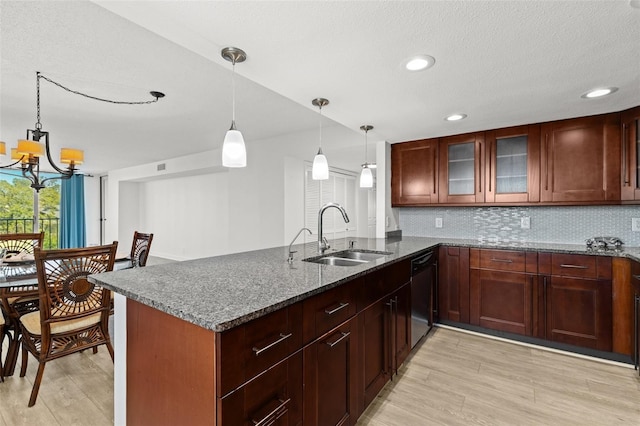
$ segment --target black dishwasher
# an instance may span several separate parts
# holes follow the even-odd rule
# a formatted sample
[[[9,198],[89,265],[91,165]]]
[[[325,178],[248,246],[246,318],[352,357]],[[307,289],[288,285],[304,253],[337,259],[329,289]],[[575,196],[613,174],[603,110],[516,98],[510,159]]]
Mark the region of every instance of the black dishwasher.
[[[435,251],[428,251],[416,256],[412,261],[411,291],[412,305],[411,313],[412,325],[411,333],[412,349],[429,331],[433,325],[435,307],[436,300],[435,293],[437,290],[437,257]]]

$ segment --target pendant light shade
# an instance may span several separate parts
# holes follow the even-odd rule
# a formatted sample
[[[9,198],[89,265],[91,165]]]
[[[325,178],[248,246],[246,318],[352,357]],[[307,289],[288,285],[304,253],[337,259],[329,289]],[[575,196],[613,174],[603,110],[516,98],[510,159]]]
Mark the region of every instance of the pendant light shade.
[[[373,188],[373,175],[371,169],[372,164],[367,162],[367,150],[368,140],[367,136],[369,130],[373,129],[373,126],[369,125],[364,125],[359,128],[365,132],[365,161],[362,165],[362,169],[360,177],[360,188]]]
[[[325,156],[322,152],[321,147],[318,152],[314,158],[312,170],[312,180],[327,180],[329,177],[329,173],[328,164],[327,160]]]
[[[226,167],[246,167],[246,150],[244,140],[242,134],[232,126],[232,128],[226,132],[223,144],[222,155],[222,164]]]
[[[329,101],[323,98],[317,98],[312,101],[312,105],[319,107],[319,148],[318,152],[314,158],[312,169],[312,180],[325,180],[329,179],[328,161],[322,151],[322,107],[328,105]]]
[[[246,150],[243,136],[240,131],[236,129],[235,120],[235,63],[246,61],[246,55],[244,51],[240,49],[232,47],[227,47],[221,50],[222,57],[233,64],[232,81],[232,123],[230,128],[226,133],[223,144],[222,151],[222,165],[226,167],[238,168],[242,167],[246,167]]]
[[[363,167],[360,177],[360,187],[363,188],[372,188],[373,186],[373,177],[371,169],[367,166],[368,167]]]

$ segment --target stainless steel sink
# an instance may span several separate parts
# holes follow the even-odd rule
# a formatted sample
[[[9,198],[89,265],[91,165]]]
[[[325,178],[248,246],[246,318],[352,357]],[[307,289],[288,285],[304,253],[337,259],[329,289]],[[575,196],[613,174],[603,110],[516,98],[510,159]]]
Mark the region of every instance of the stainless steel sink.
[[[303,261],[336,266],[358,266],[381,258],[387,255],[391,255],[391,252],[364,250],[346,250],[338,252],[331,253],[319,256],[303,259]]]

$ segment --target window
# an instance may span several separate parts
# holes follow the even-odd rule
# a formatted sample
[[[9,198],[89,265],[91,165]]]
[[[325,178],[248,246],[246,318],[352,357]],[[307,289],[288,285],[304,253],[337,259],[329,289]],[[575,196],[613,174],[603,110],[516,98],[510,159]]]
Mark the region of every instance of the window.
[[[30,181],[21,177],[20,171],[7,170],[0,173],[0,233],[14,233],[33,232],[34,205],[35,193],[30,186]],[[45,232],[43,244],[44,249],[58,248],[60,199],[60,180],[55,179],[45,182],[46,187],[41,190],[37,197],[39,208],[39,216],[40,230]],[[41,173],[41,177],[47,175]]]

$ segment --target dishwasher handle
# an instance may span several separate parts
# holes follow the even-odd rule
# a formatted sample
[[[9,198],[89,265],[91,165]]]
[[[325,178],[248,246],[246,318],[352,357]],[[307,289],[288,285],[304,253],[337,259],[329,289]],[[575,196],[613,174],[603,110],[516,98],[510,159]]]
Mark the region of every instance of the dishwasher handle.
[[[434,251],[430,251],[417,257],[412,260],[412,275],[415,275],[419,271],[427,267],[431,266],[434,262],[430,262],[434,255]]]

